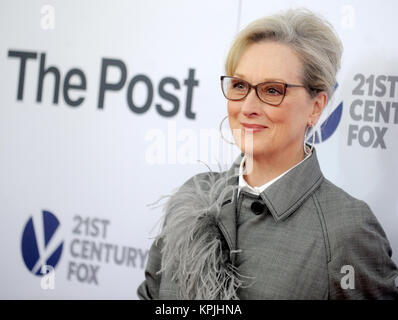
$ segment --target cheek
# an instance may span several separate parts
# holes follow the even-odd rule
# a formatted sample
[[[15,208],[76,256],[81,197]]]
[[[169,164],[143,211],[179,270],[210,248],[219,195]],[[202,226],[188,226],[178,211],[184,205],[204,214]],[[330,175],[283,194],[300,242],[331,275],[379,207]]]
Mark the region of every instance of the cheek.
[[[279,133],[280,139],[283,139],[285,141],[302,141],[304,138],[306,123],[307,122],[305,114],[305,110],[300,110],[300,111],[289,114],[283,124]]]
[[[267,112],[266,110],[266,115],[272,124],[277,125],[282,125],[287,122],[288,122],[289,116],[290,116],[286,109],[282,108],[278,108],[274,107],[276,108],[268,108]]]
[[[301,99],[297,99],[296,102],[292,101],[287,102],[283,104],[280,108],[270,109],[269,110],[268,114],[271,120],[276,124],[290,126],[294,127],[299,126],[303,123],[305,123],[308,116],[307,115],[309,108],[307,103],[301,103]]]
[[[227,106],[228,110],[228,114],[231,116],[237,116],[239,114],[241,107],[240,108],[240,103],[236,101],[228,101]]]
[[[294,122],[294,118],[292,114],[291,110],[290,110],[286,108],[268,108],[266,112],[266,116],[268,119],[275,134],[276,133],[280,133],[283,131],[289,130],[292,126]]]
[[[236,127],[238,122],[238,118],[240,111],[241,107],[239,103],[240,102],[228,101],[227,108],[228,106],[228,115],[230,123],[231,128]]]
[[[268,109],[267,115],[273,127],[273,132],[274,138],[283,139],[290,139],[300,134],[302,126],[303,120],[305,123],[301,109],[296,106],[292,105],[286,105],[282,108],[274,109]]]

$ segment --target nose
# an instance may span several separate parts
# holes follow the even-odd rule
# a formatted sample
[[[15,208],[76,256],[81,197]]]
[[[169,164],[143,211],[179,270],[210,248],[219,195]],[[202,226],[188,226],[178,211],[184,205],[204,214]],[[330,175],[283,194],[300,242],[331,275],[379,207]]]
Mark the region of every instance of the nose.
[[[249,117],[254,117],[259,116],[264,113],[263,112],[264,104],[258,97],[255,91],[255,89],[251,89],[251,90],[244,100],[242,100],[241,111],[244,116]]]

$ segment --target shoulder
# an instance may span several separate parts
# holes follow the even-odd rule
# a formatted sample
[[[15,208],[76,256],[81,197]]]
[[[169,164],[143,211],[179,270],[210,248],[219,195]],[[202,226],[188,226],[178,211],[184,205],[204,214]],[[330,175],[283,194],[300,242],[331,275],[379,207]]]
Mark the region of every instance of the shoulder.
[[[363,243],[377,240],[381,246],[385,247],[390,251],[389,244],[385,233],[381,225],[369,206],[365,201],[356,198],[326,179],[315,193],[315,198],[318,203],[325,222],[330,243],[331,249],[361,242]]]
[[[221,172],[213,171],[208,167],[209,171],[202,172],[195,175],[189,178],[178,188],[176,193],[183,193],[186,191],[191,191],[193,187],[194,191],[208,191],[216,189],[223,185],[227,185],[233,187],[234,184],[237,184],[237,180],[239,173],[239,167],[243,158],[244,154],[242,152],[234,161],[230,167],[226,168],[222,171],[221,164],[218,165]]]
[[[333,207],[333,204],[340,208],[343,206],[348,208],[352,208],[361,207],[359,208],[367,207],[367,204],[365,202],[354,197],[347,192],[330,181],[325,178],[324,179],[320,186],[316,192],[316,195],[320,201],[324,202],[323,203]],[[338,203],[335,202],[338,201]]]
[[[322,183],[315,193],[316,200],[317,200],[326,219],[329,224],[335,224],[336,227],[344,221],[344,225],[357,225],[358,223],[369,222],[377,219],[372,212],[368,204],[364,201],[354,197],[325,178]]]
[[[208,189],[218,180],[226,173],[224,172],[218,172],[208,171],[206,172],[202,172],[194,175],[189,178],[178,188],[177,193],[179,192],[183,192],[187,190],[198,189]]]
[[[165,206],[165,220],[171,221],[170,218],[175,218],[179,221],[195,218],[206,212],[216,215],[225,198],[236,193],[238,187],[237,183],[231,183],[235,176],[230,176],[227,171],[219,172],[209,171],[197,174],[186,180],[169,198]]]
[[[167,217],[172,216],[190,216],[198,214],[204,210],[208,209],[217,202],[219,196],[223,191],[222,185],[225,179],[221,179],[225,176],[224,172],[216,172],[210,171],[208,172],[203,172],[195,175],[186,180],[174,193],[170,195],[165,207],[165,213]]]
[[[330,254],[328,261],[329,285],[329,299],[398,299],[398,291],[393,281],[398,275],[397,267],[391,258],[392,250],[386,235],[381,225],[367,203],[352,196],[326,179],[314,194],[319,205],[320,213],[324,219],[327,232],[326,241]],[[351,279],[349,288],[344,283],[347,279]]]

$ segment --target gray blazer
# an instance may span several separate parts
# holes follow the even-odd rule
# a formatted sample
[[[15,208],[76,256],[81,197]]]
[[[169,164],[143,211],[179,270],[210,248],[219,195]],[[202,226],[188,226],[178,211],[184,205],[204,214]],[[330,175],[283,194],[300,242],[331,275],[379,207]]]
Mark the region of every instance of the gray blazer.
[[[231,254],[231,261],[241,275],[247,276],[245,284],[237,290],[239,299],[398,299],[398,290],[394,282],[398,274],[397,268],[391,258],[392,251],[385,233],[367,204],[354,198],[323,177],[314,149],[311,157],[293,169],[257,196],[243,191],[239,192],[239,198],[234,199],[232,194],[224,200],[217,223]],[[161,242],[154,243],[150,250],[145,273],[145,280],[139,287],[137,292],[140,299],[176,299],[176,284],[167,273],[157,273],[161,267]],[[237,173],[241,159],[241,155],[227,172],[217,173],[220,177],[224,175],[235,177],[229,183],[238,184]],[[182,188],[191,182],[191,177]]]

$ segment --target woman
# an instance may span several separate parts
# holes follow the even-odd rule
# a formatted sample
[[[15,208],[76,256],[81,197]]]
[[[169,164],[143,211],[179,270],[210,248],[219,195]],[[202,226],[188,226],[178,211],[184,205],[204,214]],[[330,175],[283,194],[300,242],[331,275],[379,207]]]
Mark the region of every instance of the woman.
[[[313,145],[306,145],[307,130],[316,124],[333,91],[340,63],[342,44],[329,24],[306,10],[290,10],[283,13],[255,21],[239,33],[229,52],[226,63],[226,76],[221,77],[223,93],[228,100],[228,118],[235,140],[242,153],[229,170],[221,173],[210,172],[197,175],[188,180],[167,202],[165,220],[162,231],[150,250],[144,281],[138,289],[140,299],[397,299],[398,292],[393,280],[398,276],[397,267],[391,259],[391,248],[382,228],[366,203],[354,198],[323,177]]]

